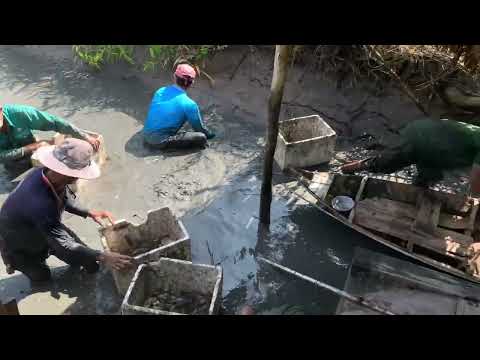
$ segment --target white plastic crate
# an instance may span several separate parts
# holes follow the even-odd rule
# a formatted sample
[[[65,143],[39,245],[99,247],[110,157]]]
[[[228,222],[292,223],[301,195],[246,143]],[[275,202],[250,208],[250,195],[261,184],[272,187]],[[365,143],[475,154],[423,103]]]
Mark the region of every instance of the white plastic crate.
[[[133,224],[124,220],[117,221],[115,225],[104,228],[100,230],[102,236],[101,241],[104,249],[108,251],[112,251],[127,255],[134,256],[136,266],[126,271],[120,271],[112,270],[112,272],[118,292],[122,297],[126,292],[138,265],[144,263],[156,261],[161,257],[169,257],[184,260],[191,260],[191,249],[190,238],[182,222],[176,219],[176,217],[168,207],[149,211],[145,222],[141,224]]]
[[[159,309],[155,309],[145,306],[145,302],[150,296],[164,292],[176,295],[180,297],[183,291],[199,294],[208,299],[207,307],[208,311],[205,315],[214,315],[218,314],[221,303],[223,280],[223,272],[221,266],[216,266],[201,264],[193,264],[192,262],[166,258],[162,258],[156,262],[140,265],[135,274],[128,289],[122,304],[122,315],[189,315],[189,314],[173,312],[166,308],[162,309],[161,304]]]
[[[295,168],[302,168],[329,162],[334,153],[337,135],[333,129],[318,115],[312,115],[310,116],[295,118],[279,122],[279,131],[275,156],[275,160],[281,169],[284,170],[290,167]]]

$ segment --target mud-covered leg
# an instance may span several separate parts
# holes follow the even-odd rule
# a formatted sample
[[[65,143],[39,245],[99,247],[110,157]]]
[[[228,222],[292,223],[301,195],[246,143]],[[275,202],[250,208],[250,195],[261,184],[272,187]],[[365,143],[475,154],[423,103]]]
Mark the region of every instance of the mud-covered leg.
[[[45,282],[51,280],[51,272],[45,261],[46,257],[42,254],[38,254],[38,256],[28,254],[20,253],[15,253],[10,255],[11,266],[16,270],[21,272],[29,278],[33,283],[40,282]]]
[[[180,149],[201,148],[205,148],[207,142],[207,138],[205,134],[198,132],[183,132],[169,138],[166,143],[166,148],[173,149]]]

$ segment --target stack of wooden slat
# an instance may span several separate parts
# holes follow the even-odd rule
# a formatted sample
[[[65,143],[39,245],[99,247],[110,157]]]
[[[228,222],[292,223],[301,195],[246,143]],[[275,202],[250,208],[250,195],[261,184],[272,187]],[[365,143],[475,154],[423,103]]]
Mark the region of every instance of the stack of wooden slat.
[[[409,250],[413,251],[414,246],[419,246],[456,259],[467,265],[468,259],[472,257],[472,246],[473,242],[472,233],[479,205],[478,200],[474,201],[468,213],[464,216],[441,212],[442,202],[423,193],[418,199],[416,206],[405,202],[395,201],[385,198],[368,198],[358,202],[355,209],[354,223],[363,227],[403,240],[404,244]]]

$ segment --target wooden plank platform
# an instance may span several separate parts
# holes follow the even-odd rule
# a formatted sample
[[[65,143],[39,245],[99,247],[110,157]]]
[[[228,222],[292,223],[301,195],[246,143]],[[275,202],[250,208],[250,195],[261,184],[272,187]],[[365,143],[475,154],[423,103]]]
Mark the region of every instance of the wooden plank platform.
[[[439,217],[437,230],[442,237],[450,236],[454,238],[465,245],[469,245],[473,242],[473,238],[460,232],[448,230],[451,229],[465,230],[468,226],[468,218],[450,214],[440,213]],[[417,210],[415,206],[405,203],[384,198],[372,198],[363,200],[363,201],[372,202],[371,206],[378,210],[389,214],[395,217],[402,218],[402,217],[414,220],[417,218]]]
[[[436,199],[442,203],[445,211],[452,214],[465,215],[469,212],[471,206],[467,201],[467,196],[460,194],[454,194],[444,193],[432,190],[426,190],[409,184],[392,182],[371,178],[369,178],[364,192],[369,196],[366,197],[376,197],[387,198],[395,201],[399,201],[409,203],[413,205],[417,204],[417,200],[420,194],[426,192],[432,198]]]
[[[408,214],[404,212],[404,208],[395,207],[396,202],[390,201],[384,201],[387,199],[379,199],[380,201],[373,199],[366,199],[357,203],[354,221],[354,223],[369,229],[393,236],[411,243],[457,259],[463,261],[470,253],[468,246],[470,239],[464,239],[467,236],[442,229],[436,229],[435,235],[425,234],[420,234],[412,230],[415,213]],[[389,207],[382,206],[382,203],[388,203]]]
[[[411,230],[434,234],[438,226],[439,222],[440,212],[442,204],[438,199],[430,197],[425,193],[421,193],[418,198],[417,203],[417,209],[415,219]]]

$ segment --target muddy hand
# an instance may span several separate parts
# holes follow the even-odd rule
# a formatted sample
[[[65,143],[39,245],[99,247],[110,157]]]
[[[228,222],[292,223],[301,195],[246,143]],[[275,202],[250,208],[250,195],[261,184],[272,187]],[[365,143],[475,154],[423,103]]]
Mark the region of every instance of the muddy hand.
[[[110,212],[106,211],[101,211],[91,210],[89,213],[89,217],[91,218],[101,226],[104,226],[101,221],[102,219],[106,219],[111,223],[109,224],[114,225],[114,221],[113,216]]]
[[[43,147],[53,145],[51,144],[54,144],[49,141],[40,141],[36,143],[36,149]]]
[[[115,270],[121,271],[127,269],[133,265],[133,259],[129,256],[113,252],[104,252],[99,258],[99,260],[109,267],[113,268]]]
[[[93,148],[95,152],[98,152],[100,145],[100,140],[93,137],[89,135],[87,135],[86,139],[90,144]]]

